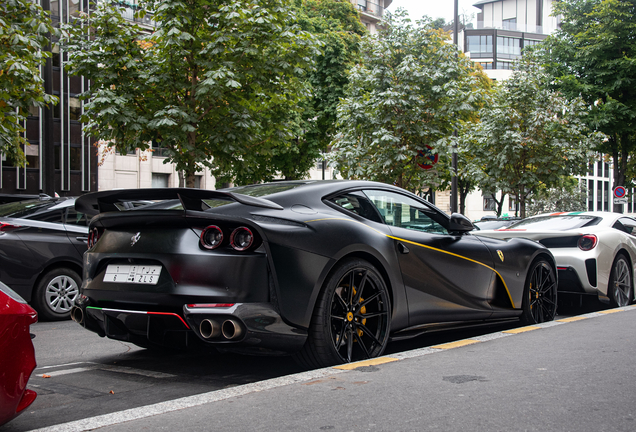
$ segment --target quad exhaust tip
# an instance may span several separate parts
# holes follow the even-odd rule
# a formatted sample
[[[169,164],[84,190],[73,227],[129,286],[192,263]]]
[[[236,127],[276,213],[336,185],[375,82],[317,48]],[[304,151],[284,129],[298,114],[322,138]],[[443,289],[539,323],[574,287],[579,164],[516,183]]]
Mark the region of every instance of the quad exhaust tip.
[[[71,311],[71,319],[77,323],[79,324],[83,324],[84,319],[84,315],[82,309],[78,307],[73,307]]]
[[[221,334],[221,328],[217,322],[209,319],[205,319],[199,324],[199,329],[201,336],[205,339],[209,339],[217,337]]]
[[[222,333],[225,338],[229,340],[239,339],[243,333],[243,331],[241,326],[236,320],[230,319],[223,322],[222,328]]]

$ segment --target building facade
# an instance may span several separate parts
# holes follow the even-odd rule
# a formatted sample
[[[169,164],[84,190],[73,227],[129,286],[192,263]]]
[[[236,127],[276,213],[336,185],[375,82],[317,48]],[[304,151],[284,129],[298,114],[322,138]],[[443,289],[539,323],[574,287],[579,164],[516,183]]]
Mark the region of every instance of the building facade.
[[[76,195],[97,190],[98,177],[97,152],[90,139],[83,133],[79,118],[83,111],[83,105],[78,96],[88,85],[87,81],[78,76],[70,76],[64,70],[64,64],[67,59],[66,53],[61,52],[54,38],[51,49],[52,55],[41,69],[46,92],[59,97],[60,101],[56,106],[41,109],[33,107],[24,125],[26,130],[25,136],[29,144],[23,149],[27,162],[24,166],[15,166],[3,156],[0,168],[0,194],[34,194],[45,193],[52,196],[56,193],[60,195]],[[50,11],[50,16],[55,26],[68,22],[71,18],[88,9],[89,0],[34,0],[40,3],[44,10]]]

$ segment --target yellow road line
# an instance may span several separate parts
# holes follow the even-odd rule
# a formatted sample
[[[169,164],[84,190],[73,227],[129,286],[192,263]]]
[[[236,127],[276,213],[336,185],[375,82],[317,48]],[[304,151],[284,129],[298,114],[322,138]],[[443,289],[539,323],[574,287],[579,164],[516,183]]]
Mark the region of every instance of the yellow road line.
[[[399,360],[398,358],[384,357],[377,358],[356,362],[341,365],[337,366],[334,366],[334,369],[348,370],[352,370],[360,367],[376,365],[397,361]]]
[[[542,327],[531,326],[528,326],[524,327],[502,331],[502,333],[516,334],[539,329]]]
[[[618,309],[611,309],[609,310],[599,311],[599,313],[605,314],[609,314],[614,313],[621,312],[624,310]]]
[[[565,323],[578,321],[581,320],[587,319],[587,317],[577,316],[578,317],[573,317],[556,320],[558,322],[565,322]]]
[[[463,340],[448,343],[439,345],[433,346],[430,348],[441,349],[450,349],[469,345],[480,342],[479,340],[467,339]]]

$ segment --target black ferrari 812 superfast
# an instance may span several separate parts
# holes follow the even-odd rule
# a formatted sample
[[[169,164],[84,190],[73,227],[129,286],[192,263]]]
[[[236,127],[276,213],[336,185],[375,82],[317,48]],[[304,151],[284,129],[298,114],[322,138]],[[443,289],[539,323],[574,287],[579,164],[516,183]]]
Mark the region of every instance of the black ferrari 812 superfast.
[[[389,341],[407,338],[437,329],[509,320],[535,323],[552,320],[556,312],[556,266],[551,252],[538,243],[524,239],[499,240],[471,235],[472,223],[459,213],[449,216],[420,197],[387,184],[363,181],[285,181],[212,191],[182,188],[121,190],[90,193],[76,200],[76,210],[94,216],[90,224],[89,248],[84,257],[83,283],[71,316],[84,327],[101,335],[147,347],[182,348],[205,343],[220,349],[250,353],[291,353],[305,367],[319,367],[380,356]],[[148,199],[156,202],[133,210],[120,210],[119,202]]]

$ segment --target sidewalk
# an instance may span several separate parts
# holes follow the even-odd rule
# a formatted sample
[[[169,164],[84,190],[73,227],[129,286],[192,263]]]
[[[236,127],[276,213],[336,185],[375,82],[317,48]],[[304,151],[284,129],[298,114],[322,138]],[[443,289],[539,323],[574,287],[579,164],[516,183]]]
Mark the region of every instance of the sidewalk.
[[[535,326],[525,327],[339,367],[322,369],[184,398],[42,429],[48,431],[80,431],[97,429],[101,432],[156,430],[200,431],[205,430],[236,431],[413,431],[430,430],[453,431],[636,431],[636,306],[598,312]]]

